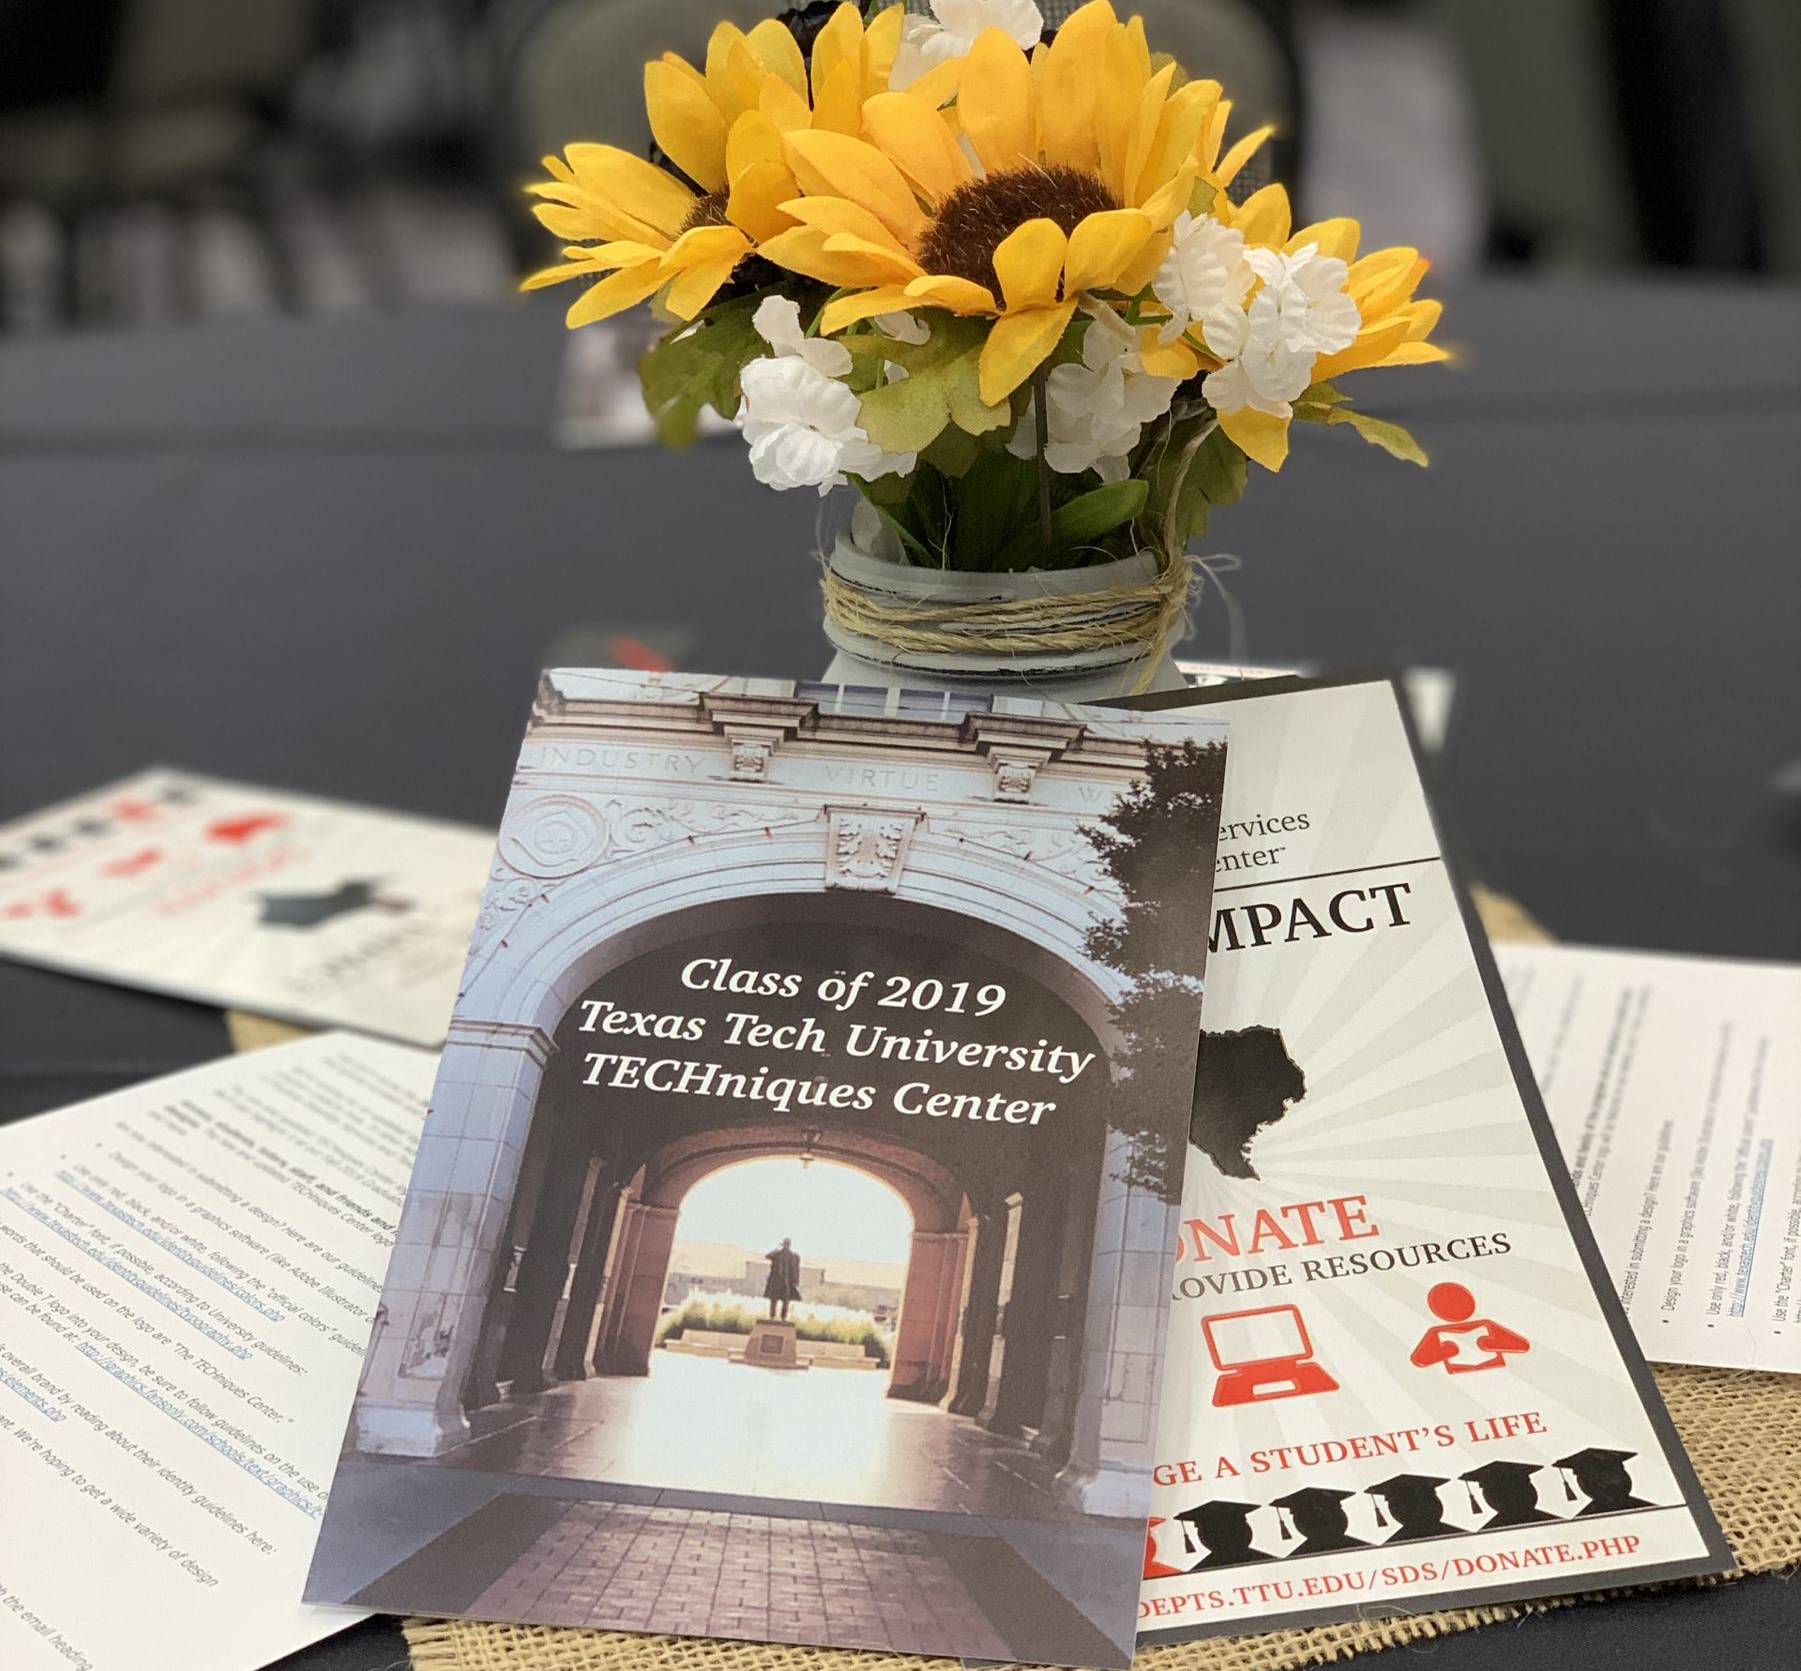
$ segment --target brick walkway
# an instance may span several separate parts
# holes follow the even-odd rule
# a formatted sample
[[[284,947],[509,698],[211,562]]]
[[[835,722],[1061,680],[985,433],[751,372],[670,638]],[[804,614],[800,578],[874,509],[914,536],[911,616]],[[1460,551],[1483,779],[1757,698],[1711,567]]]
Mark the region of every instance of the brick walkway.
[[[1011,1653],[929,1534],[824,1521],[595,1502],[573,1502],[544,1534],[468,1607],[471,1616],[623,1630],[792,1642],[828,1640],[847,1646],[915,1653],[956,1651],[968,1657],[1006,1659]]]

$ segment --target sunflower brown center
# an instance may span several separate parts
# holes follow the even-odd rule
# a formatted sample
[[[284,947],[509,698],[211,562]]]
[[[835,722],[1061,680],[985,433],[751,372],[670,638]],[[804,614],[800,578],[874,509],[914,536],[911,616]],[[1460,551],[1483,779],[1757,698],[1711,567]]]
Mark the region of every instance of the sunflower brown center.
[[[727,213],[728,194],[722,190],[703,195],[697,201],[680,228],[683,233],[703,226],[724,226],[730,224]]]
[[[995,249],[1020,226],[1037,218],[1049,218],[1068,234],[1089,214],[1116,210],[1121,206],[1102,180],[1090,173],[1061,163],[1005,171],[959,185],[942,203],[921,241],[917,256],[928,272],[958,276],[999,292],[993,260]]]

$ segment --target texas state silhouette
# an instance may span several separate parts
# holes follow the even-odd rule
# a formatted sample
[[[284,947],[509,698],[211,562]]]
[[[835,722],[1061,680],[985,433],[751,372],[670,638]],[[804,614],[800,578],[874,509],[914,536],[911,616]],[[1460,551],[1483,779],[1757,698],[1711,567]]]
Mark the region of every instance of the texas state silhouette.
[[[1225,1177],[1258,1179],[1249,1155],[1253,1144],[1262,1131],[1281,1120],[1291,1105],[1306,1095],[1305,1073],[1289,1055],[1279,1029],[1254,1025],[1240,1030],[1204,1033],[1200,1041],[1189,1140],[1207,1156]]]

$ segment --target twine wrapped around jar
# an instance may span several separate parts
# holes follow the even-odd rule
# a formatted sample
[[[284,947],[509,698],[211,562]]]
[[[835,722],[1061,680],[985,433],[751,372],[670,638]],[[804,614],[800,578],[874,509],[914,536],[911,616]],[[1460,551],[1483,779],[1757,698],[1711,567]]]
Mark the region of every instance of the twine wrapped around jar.
[[[826,562],[822,578],[826,635],[841,655],[893,673],[919,675],[931,683],[1052,686],[1078,698],[1129,694],[1178,684],[1168,652],[1186,632],[1195,568],[1186,556],[1141,551],[1126,559],[1086,567],[998,574],[911,566],[878,557],[840,536]],[[1083,687],[1077,694],[1060,689],[1070,682]]]

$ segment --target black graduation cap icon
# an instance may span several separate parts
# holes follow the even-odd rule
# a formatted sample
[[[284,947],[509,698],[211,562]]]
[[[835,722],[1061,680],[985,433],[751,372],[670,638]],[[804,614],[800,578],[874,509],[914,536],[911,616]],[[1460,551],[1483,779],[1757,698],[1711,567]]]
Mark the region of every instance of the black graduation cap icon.
[[[1348,1517],[1342,1505],[1345,1500],[1355,1495],[1352,1491],[1313,1486],[1301,1488],[1275,1500],[1275,1504],[1283,1513],[1283,1523],[1303,1540],[1290,1554],[1300,1556],[1366,1546],[1363,1540],[1351,1536],[1348,1531]]]
[[[1539,1507],[1533,1478],[1542,1464],[1501,1459],[1489,1462],[1460,1476],[1462,1481],[1479,1487],[1492,1513],[1482,1530],[1545,1521],[1555,1518]],[[1481,1505],[1472,1491],[1470,1504],[1472,1512],[1480,1512]]]
[[[1449,1483],[1444,1477],[1402,1473],[1368,1487],[1368,1493],[1377,1500],[1378,1525],[1393,1524],[1398,1528],[1389,1542],[1403,1542],[1418,1538],[1447,1535],[1454,1530],[1444,1519],[1439,1487]]]
[[[1556,1461],[1556,1465],[1564,1483],[1566,1496],[1573,1504],[1578,1490],[1590,1500],[1577,1514],[1584,1516],[1597,1515],[1650,1506],[1648,1502],[1634,1495],[1630,1473],[1626,1465],[1638,1453],[1591,1445]]]
[[[1225,1499],[1211,1499],[1179,1516],[1193,1527],[1206,1547],[1207,1552],[1191,1571],[1267,1561],[1274,1557],[1253,1547],[1253,1534],[1248,1517],[1262,1505]]]

